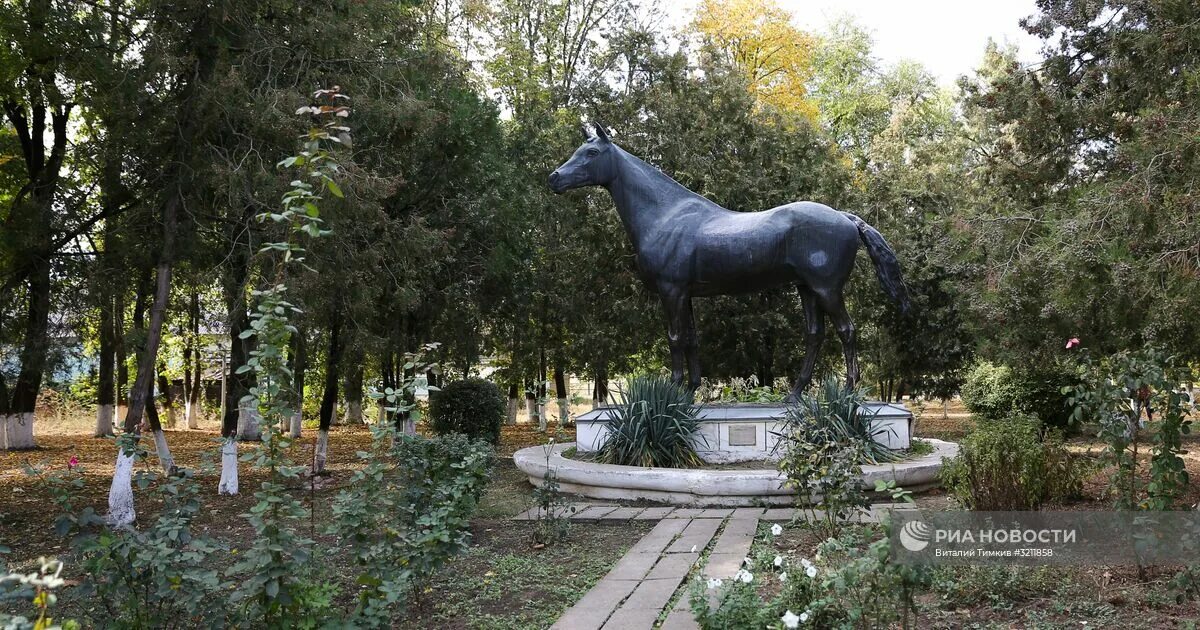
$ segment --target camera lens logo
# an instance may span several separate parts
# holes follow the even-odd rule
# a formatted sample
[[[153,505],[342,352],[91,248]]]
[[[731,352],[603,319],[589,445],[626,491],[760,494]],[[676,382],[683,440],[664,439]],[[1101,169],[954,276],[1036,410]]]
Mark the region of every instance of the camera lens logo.
[[[932,527],[921,521],[909,521],[903,525],[899,533],[899,539],[903,547],[908,550],[914,552],[918,552],[927,547],[932,537]]]

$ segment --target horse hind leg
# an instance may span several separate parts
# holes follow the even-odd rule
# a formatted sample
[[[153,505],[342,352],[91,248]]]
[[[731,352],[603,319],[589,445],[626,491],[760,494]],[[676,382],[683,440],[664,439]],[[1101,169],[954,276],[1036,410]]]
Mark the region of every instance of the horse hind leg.
[[[796,400],[811,383],[813,372],[825,337],[824,314],[819,304],[817,295],[811,290],[801,286],[799,291],[805,318],[806,334],[806,343],[804,360],[800,374],[793,386],[789,400]]]
[[[840,290],[831,290],[820,294],[822,306],[829,315],[832,322],[842,343],[846,367],[846,388],[850,389],[856,386],[859,380],[859,369],[857,361],[856,334],[856,328],[847,311],[844,302],[844,297]]]

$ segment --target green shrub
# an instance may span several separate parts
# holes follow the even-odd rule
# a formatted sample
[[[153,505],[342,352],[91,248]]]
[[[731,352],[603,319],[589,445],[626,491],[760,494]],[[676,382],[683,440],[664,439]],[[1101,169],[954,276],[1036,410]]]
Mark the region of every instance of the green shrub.
[[[1040,419],[1043,425],[1066,431],[1070,426],[1072,408],[1067,394],[1063,393],[1064,388],[1074,385],[1076,381],[1072,371],[1053,365],[1015,369],[1008,366],[984,362],[977,365],[968,375],[961,389],[961,395],[964,405],[980,420],[995,421],[1014,415],[1032,415]]]
[[[474,438],[483,439],[494,445],[499,445],[500,429],[506,417],[507,411],[505,398],[497,386],[483,379],[471,378],[450,383],[430,396],[430,417],[433,430],[440,435],[459,433]]]
[[[961,443],[959,456],[945,463],[941,475],[942,483],[952,495],[967,508],[980,511],[1035,510],[1046,503],[1057,502],[1079,493],[1082,479],[1081,468],[1064,447],[1060,434],[1053,430],[1041,436],[1040,423],[1035,417],[1017,416],[978,425]]]
[[[661,376],[648,375],[632,378],[627,389],[620,392],[618,404],[609,410],[607,419],[608,439],[600,449],[598,459],[606,463],[634,466],[685,468],[700,466],[702,462],[694,449],[694,440],[705,438],[697,433],[699,405],[694,404],[690,392]]]

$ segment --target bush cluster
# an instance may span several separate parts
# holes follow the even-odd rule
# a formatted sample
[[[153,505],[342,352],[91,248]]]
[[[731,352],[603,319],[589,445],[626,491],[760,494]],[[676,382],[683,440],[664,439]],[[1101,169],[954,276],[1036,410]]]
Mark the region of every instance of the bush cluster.
[[[1073,372],[1056,365],[1018,368],[984,362],[977,365],[968,375],[961,389],[961,395],[964,405],[978,418],[985,421],[996,421],[1015,415],[1026,415],[1035,416],[1046,426],[1065,431],[1070,428],[1072,407],[1063,389],[1075,385],[1077,381]]]
[[[432,392],[430,399],[430,420],[434,432],[440,436],[455,433],[485,440],[495,446],[499,444],[501,426],[506,418],[507,410],[505,398],[498,387],[489,381],[477,378],[469,378],[448,384],[439,391]]]
[[[943,485],[962,504],[969,509],[985,511],[1037,510],[1044,504],[1057,502],[1076,495],[1081,491],[1082,473],[1081,467],[1064,447],[1060,434],[1053,430],[1042,436],[1039,420],[1030,416],[1014,417],[980,424],[961,442],[959,456],[945,463],[941,475]]]

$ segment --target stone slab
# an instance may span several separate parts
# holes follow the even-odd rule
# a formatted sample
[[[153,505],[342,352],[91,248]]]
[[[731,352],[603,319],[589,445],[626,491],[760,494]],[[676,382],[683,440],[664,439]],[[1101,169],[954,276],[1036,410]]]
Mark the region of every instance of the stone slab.
[[[657,619],[657,613],[663,609],[670,600],[680,583],[680,578],[645,580],[640,582],[618,610],[629,609],[648,609],[654,611]]]
[[[606,580],[630,580],[639,581],[646,577],[659,558],[659,552],[638,553],[632,551],[627,553],[618,561],[604,578]]]
[[[551,630],[599,630],[618,604],[633,592],[639,583],[633,581],[601,580],[551,626]]]
[[[657,520],[667,518],[676,508],[669,506],[658,506],[646,508],[635,517],[634,520]]]
[[[663,519],[655,527],[630,548],[629,553],[661,553],[692,521],[680,519]]]
[[[688,523],[687,527],[682,531],[679,537],[667,548],[665,553],[686,553],[702,551],[707,545],[722,523],[720,519],[694,519]]]
[[[602,627],[607,630],[652,630],[660,612],[656,609],[639,609],[621,608],[616,611]]]
[[[767,509],[760,518],[766,521],[786,521],[790,522],[794,517],[797,512],[795,508],[773,508],[771,509]]]
[[[731,554],[745,556],[749,554],[757,529],[758,519],[744,519],[742,520],[731,520],[726,523],[712,550],[712,554]]]
[[[571,520],[580,521],[596,521],[619,508],[614,505],[596,505],[577,512],[570,516]]]
[[[733,519],[744,519],[753,518],[757,520],[764,512],[764,508],[758,507],[744,507],[740,508],[735,508],[731,517]]]
[[[693,553],[664,554],[645,578],[649,580],[658,579],[676,579],[681,580],[685,578],[700,557],[699,552]]]
[[[691,610],[689,599],[686,593],[677,602],[660,627],[660,630],[700,630],[700,627]]]
[[[699,518],[728,518],[733,512],[733,508],[711,508],[709,509],[705,509],[699,516]]]
[[[702,570],[702,576],[706,578],[730,579],[742,568],[745,558],[745,554],[718,554],[714,553],[709,555],[707,562]]]
[[[637,517],[644,509],[639,507],[620,507],[605,515],[600,519],[604,521],[622,521],[631,520]]]
[[[705,510],[701,508],[677,508],[670,514],[668,518],[685,518],[690,519],[699,517]]]

